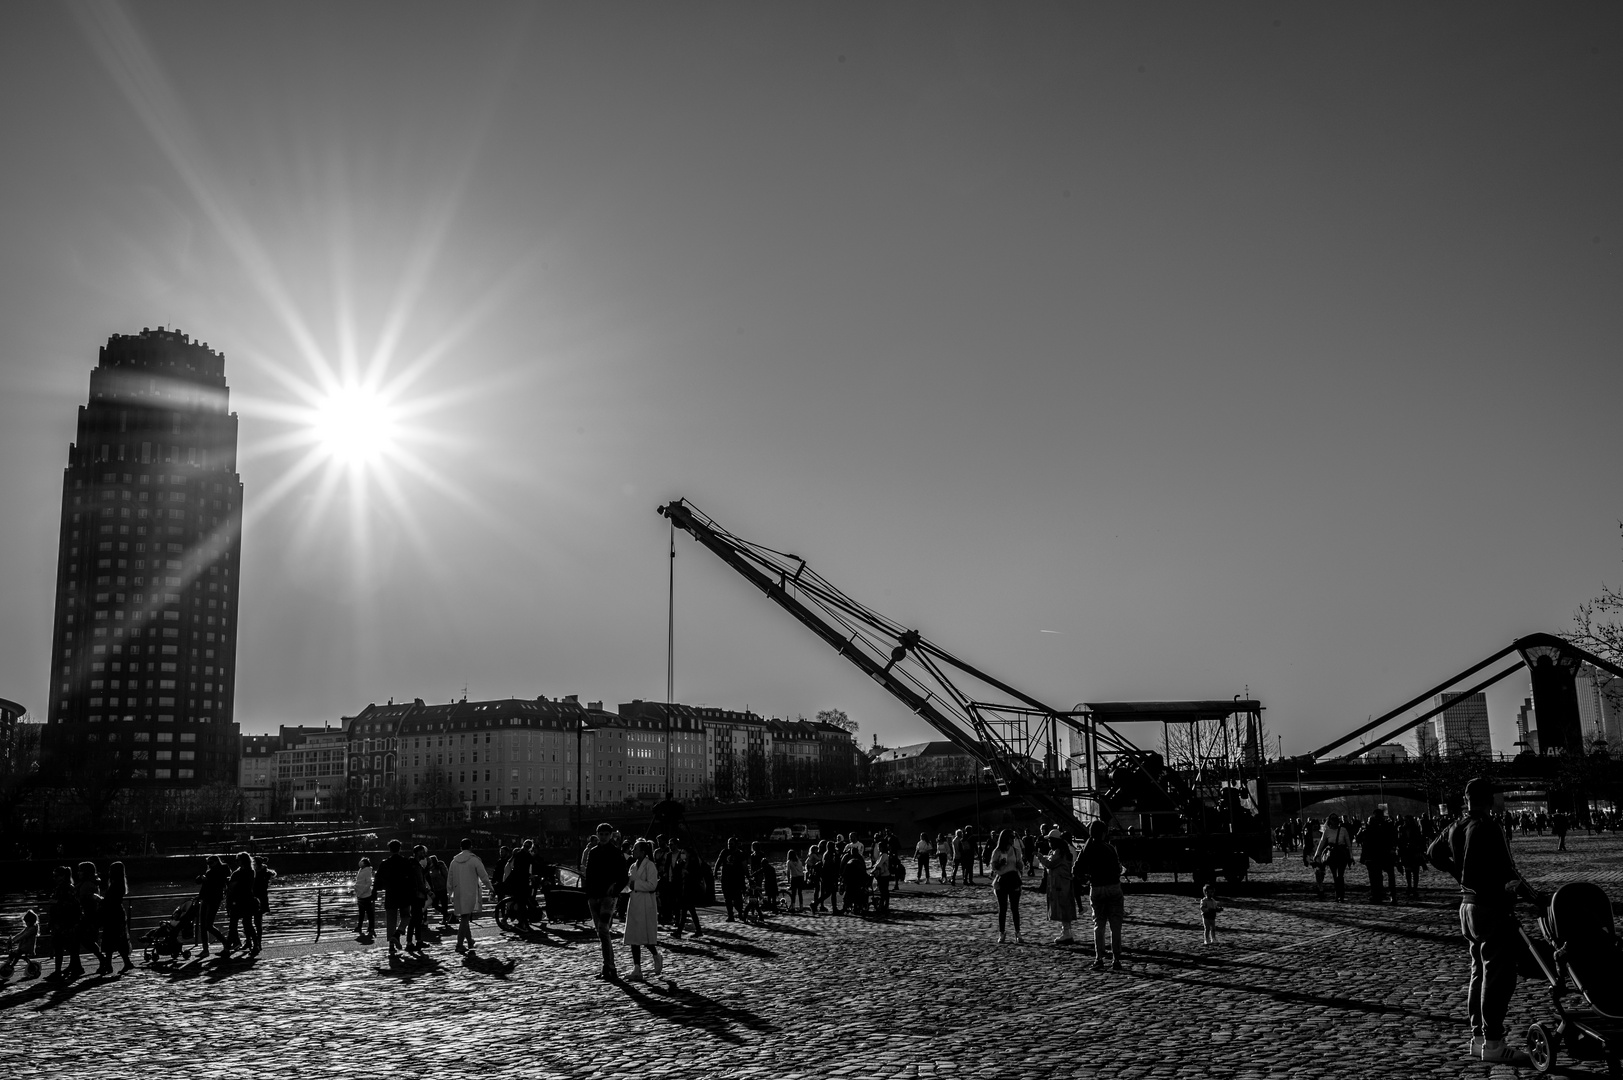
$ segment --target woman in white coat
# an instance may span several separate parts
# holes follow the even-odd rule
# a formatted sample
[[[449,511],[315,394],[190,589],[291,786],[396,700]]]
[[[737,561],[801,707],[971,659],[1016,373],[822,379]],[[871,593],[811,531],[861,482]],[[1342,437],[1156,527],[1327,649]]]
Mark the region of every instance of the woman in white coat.
[[[646,946],[649,951],[653,973],[657,977],[663,970],[662,958],[657,948],[658,911],[656,895],[660,879],[657,864],[652,857],[653,849],[651,842],[640,838],[632,847],[633,861],[628,873],[630,893],[625,919],[624,941],[631,947],[633,967],[627,981],[644,981],[644,976],[641,969],[641,949]]]
[[[482,861],[471,849],[471,840],[464,838],[461,842],[461,849],[449,864],[447,875],[449,906],[459,917],[456,948],[458,952],[473,951],[474,943],[471,928],[471,919],[480,913],[481,890],[480,883],[494,891],[490,877]]]

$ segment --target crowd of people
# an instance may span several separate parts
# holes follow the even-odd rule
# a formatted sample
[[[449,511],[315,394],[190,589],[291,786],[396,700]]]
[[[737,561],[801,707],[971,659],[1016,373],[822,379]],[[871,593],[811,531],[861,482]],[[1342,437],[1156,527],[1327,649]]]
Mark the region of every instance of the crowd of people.
[[[780,868],[762,844],[729,839],[712,865],[705,864],[680,835],[627,839],[608,823],[597,827],[580,856],[581,891],[601,949],[600,979],[620,980],[612,929],[619,918],[631,965],[628,982],[664,973],[660,936],[703,935],[697,910],[719,884],[726,921],[760,919],[784,902],[788,912],[886,918],[894,888],[909,876],[901,852],[911,853],[915,882],[988,883],[996,903],[996,940],[1024,942],[1020,898],[1037,876],[1047,920],[1059,925],[1055,946],[1079,944],[1072,931],[1085,896],[1093,928],[1093,968],[1123,968],[1124,868],[1104,822],[1094,821],[1079,844],[1061,828],[977,837],[971,829],[921,836],[909,849],[895,834],[838,836],[790,849]],[[1322,898],[1327,877],[1338,901],[1346,900],[1346,871],[1356,857],[1368,872],[1370,903],[1399,903],[1398,869],[1413,900],[1427,864],[1450,874],[1461,886],[1460,924],[1470,957],[1468,1054],[1482,1060],[1520,1064],[1526,1057],[1505,1040],[1504,1018],[1515,986],[1517,945],[1513,901],[1535,895],[1516,870],[1510,851],[1514,834],[1553,835],[1562,851],[1573,822],[1564,812],[1494,810],[1492,784],[1480,779],[1468,784],[1465,814],[1388,817],[1382,808],[1363,818],[1335,814],[1286,822],[1275,836],[1281,849],[1313,867],[1317,894]],[[421,950],[433,936],[426,923],[431,908],[447,929],[455,919],[458,953],[475,951],[472,925],[486,896],[501,904],[521,931],[547,919],[543,899],[558,870],[539,856],[533,840],[499,851],[493,875],[465,838],[448,865],[419,845],[408,851],[396,840],[378,865],[363,857],[353,880],[358,938],[373,940],[381,896],[390,956]],[[97,974],[112,974],[115,956],[132,968],[125,864],[114,860],[103,874],[89,861],[57,868],[47,911],[56,978],[78,977],[86,951],[98,960]],[[262,857],[241,852],[231,860],[208,856],[186,922],[203,957],[217,941],[224,955],[260,952],[273,872]],[[35,974],[41,919],[30,910],[4,964],[26,960]],[[1216,945],[1221,902],[1210,884],[1198,900],[1205,945]],[[1603,811],[1583,823],[1590,832],[1617,827],[1616,815]],[[223,905],[228,928],[217,925]]]
[[[952,878],[974,886],[977,869],[996,897],[998,942],[1022,941],[1020,895],[1030,887],[1025,879],[1040,874],[1047,918],[1061,927],[1055,945],[1071,945],[1080,897],[1086,895],[1093,920],[1094,968],[1122,969],[1123,867],[1103,822],[1095,822],[1079,847],[1060,828],[1019,836],[1007,828],[981,845],[968,830],[934,839],[924,834],[913,848],[915,880],[927,880],[931,863],[944,850],[943,873],[950,862]],[[712,868],[728,923],[777,910],[781,899],[789,912],[883,918],[889,914],[892,888],[907,878],[899,840],[891,833],[870,837],[840,836],[788,851],[781,872],[759,842],[746,846],[737,838],[728,839]],[[657,938],[661,924],[672,937],[680,937],[691,918],[694,934],[702,934],[695,905],[696,862],[680,837],[626,840],[605,823],[590,837],[581,858],[583,890],[603,956],[598,978],[619,979],[611,931],[617,912],[622,912],[632,968],[627,980],[644,980],[642,955],[646,950],[653,975],[664,969]]]
[[[55,964],[54,978],[76,977],[85,973],[81,958],[87,951],[98,960],[97,974],[112,974],[114,956],[123,960],[119,975],[133,968],[128,920],[128,878],[122,861],[111,862],[104,878],[93,862],[85,861],[74,867],[63,865],[55,869],[47,912],[49,932]],[[20,960],[26,963],[30,975],[39,973],[40,919],[32,909],[24,914],[22,932],[13,940],[5,963],[8,968]],[[65,959],[70,961],[65,976],[63,966]]]
[[[1347,871],[1355,862],[1365,868],[1370,886],[1366,902],[1398,904],[1405,900],[1418,901],[1421,877],[1429,864],[1428,849],[1433,840],[1462,819],[1463,815],[1433,814],[1389,816],[1379,807],[1366,818],[1332,813],[1322,820],[1309,816],[1289,819],[1275,830],[1276,845],[1287,855],[1299,851],[1302,862],[1314,870],[1316,896],[1323,899],[1327,880],[1337,902],[1347,899]],[[1518,833],[1556,838],[1556,851],[1565,851],[1568,832],[1577,827],[1573,817],[1564,811],[1495,810],[1486,815],[1510,839]],[[1615,829],[1620,815],[1608,810],[1592,810],[1582,827],[1592,835]],[[1401,890],[1396,879],[1399,870],[1404,875]]]
[[[680,834],[628,841],[611,828],[590,834],[580,860],[587,904],[613,898],[609,921],[625,920],[624,944],[633,948],[633,977],[641,977],[640,951],[648,949],[656,973],[664,966],[655,940],[660,930],[674,938],[703,934],[698,911],[719,890],[724,921],[759,919],[775,911],[884,919],[890,913],[892,893],[911,875],[913,881],[989,886],[995,900],[997,940],[1025,942],[1021,898],[1027,892],[1041,893],[1046,920],[1059,925],[1054,945],[1083,944],[1072,931],[1081,910],[1093,926],[1094,967],[1122,967],[1123,865],[1103,822],[1094,822],[1087,837],[1071,837],[1058,828],[979,835],[971,828],[921,835],[911,846],[890,832],[834,837],[791,848],[780,864],[760,844],[728,839],[713,863],[705,863]],[[411,849],[394,840],[378,864],[363,856],[353,878],[356,938],[369,943],[377,936],[379,903],[390,956],[418,952],[438,938],[429,926],[428,913],[437,911],[442,928],[455,927],[458,953],[475,949],[472,922],[481,912],[482,889],[494,904],[510,899],[510,916],[521,932],[546,923],[544,897],[558,870],[537,853],[534,840],[501,849],[489,869],[466,839],[448,863],[419,844]],[[1371,877],[1371,900],[1397,899],[1394,867],[1402,867],[1411,895],[1417,886],[1432,822],[1410,818],[1388,823],[1379,810],[1366,821],[1305,819],[1279,837],[1286,852],[1300,848],[1322,888],[1327,875],[1338,899],[1345,897],[1345,872],[1355,843]],[[58,869],[47,924],[58,974],[82,974],[81,954],[89,951],[109,973],[115,954],[131,966],[127,883],[122,862],[111,863],[104,877],[88,862]],[[243,852],[231,858],[207,856],[194,900],[174,918],[184,940],[204,958],[217,943],[223,956],[259,954],[274,872],[263,857]],[[1206,942],[1215,944],[1218,901],[1209,893],[1200,900]],[[27,922],[14,950],[32,957],[40,930],[37,916]],[[605,923],[597,928],[605,949],[604,972],[614,972]]]

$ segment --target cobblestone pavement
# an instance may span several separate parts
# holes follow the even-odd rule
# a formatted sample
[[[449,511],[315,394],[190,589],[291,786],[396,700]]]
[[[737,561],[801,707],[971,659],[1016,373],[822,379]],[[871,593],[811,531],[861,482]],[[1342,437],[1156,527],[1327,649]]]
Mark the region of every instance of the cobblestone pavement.
[[[900,896],[888,923],[799,914],[754,927],[707,917],[705,936],[667,943],[665,978],[620,985],[598,982],[596,940],[577,928],[522,942],[485,927],[475,959],[458,957],[449,936],[424,959],[390,966],[382,946],[340,945],[269,950],[255,962],[206,963],[61,984],[13,975],[0,985],[0,1076],[389,1076],[680,1077],[1509,1077],[1515,1070],[1469,1062],[1462,1056],[1464,955],[1448,890],[1433,872],[1417,905],[1375,908],[1354,888],[1347,904],[1315,900],[1298,860],[1282,856],[1252,884],[1226,894],[1219,947],[1203,947],[1196,899],[1157,881],[1128,893],[1127,972],[1091,971],[1091,945],[1061,949],[1037,894],[1023,897],[1025,945],[997,944],[993,900],[985,887]],[[1580,877],[1603,881],[1616,899],[1623,876],[1623,839],[1578,837],[1568,855],[1552,856],[1549,838],[1516,839],[1524,873],[1552,884]],[[1513,1032],[1549,1014],[1542,988],[1524,982],[1511,1009]],[[1604,1075],[1592,1065],[1568,1075]]]

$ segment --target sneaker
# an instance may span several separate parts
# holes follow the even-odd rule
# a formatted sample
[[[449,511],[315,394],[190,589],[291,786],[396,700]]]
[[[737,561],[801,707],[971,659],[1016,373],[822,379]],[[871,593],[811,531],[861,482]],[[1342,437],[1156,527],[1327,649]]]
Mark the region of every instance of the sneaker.
[[[1102,959],[1095,959],[1091,965],[1091,970],[1100,971],[1104,970],[1105,965]]]
[[[640,968],[634,968],[632,972],[626,977],[626,981],[631,982],[639,982],[646,981]]]
[[[1482,1035],[1474,1035],[1468,1041],[1466,1051],[1467,1057],[1479,1060],[1485,1039]]]
[[[1502,1038],[1495,1040],[1484,1039],[1479,1058],[1485,1062],[1508,1064],[1515,1066],[1525,1066],[1531,1064],[1528,1054],[1507,1044]]]
[[[1001,932],[998,936],[998,942],[1001,944],[1006,943],[1006,934]]]

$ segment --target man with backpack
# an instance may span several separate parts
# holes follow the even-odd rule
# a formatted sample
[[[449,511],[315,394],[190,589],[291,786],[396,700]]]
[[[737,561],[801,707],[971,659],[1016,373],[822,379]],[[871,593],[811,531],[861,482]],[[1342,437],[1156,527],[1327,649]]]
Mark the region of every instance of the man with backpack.
[[[1466,786],[1467,814],[1439,835],[1427,849],[1431,865],[1455,878],[1461,885],[1460,926],[1469,948],[1470,976],[1467,1005],[1471,1036],[1467,1049],[1469,1055],[1487,1062],[1520,1065],[1529,1064],[1528,1055],[1506,1042],[1505,1020],[1516,983],[1518,959],[1523,947],[1513,909],[1516,898],[1537,899],[1537,894],[1516,871],[1504,831],[1492,816],[1494,786],[1485,778],[1472,779]]]

